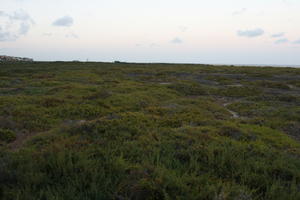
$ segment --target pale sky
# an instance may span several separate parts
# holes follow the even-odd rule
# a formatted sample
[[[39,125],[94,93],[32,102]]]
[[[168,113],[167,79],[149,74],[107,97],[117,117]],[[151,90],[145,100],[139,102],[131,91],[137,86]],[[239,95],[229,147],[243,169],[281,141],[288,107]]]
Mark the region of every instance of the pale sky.
[[[0,0],[0,55],[30,57],[36,60],[67,60],[112,61],[116,60],[134,62],[211,63],[216,64],[257,64],[300,65],[300,0]]]

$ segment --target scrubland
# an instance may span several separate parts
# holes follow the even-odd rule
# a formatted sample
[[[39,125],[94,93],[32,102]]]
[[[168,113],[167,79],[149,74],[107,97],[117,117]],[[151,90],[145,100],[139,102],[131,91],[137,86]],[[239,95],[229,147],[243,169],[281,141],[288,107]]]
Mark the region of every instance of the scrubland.
[[[32,63],[0,63],[0,199],[26,200],[38,199],[45,200],[114,199],[118,200],[135,199],[165,199],[260,200],[270,199],[287,200],[300,199],[300,69],[264,67],[246,67],[170,64],[135,64],[125,63],[36,62]]]

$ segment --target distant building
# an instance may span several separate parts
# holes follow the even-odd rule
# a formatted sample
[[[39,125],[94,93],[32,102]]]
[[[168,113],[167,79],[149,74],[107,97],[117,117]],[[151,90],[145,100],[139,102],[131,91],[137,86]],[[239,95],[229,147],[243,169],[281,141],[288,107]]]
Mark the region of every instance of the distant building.
[[[10,56],[0,55],[0,62],[33,62],[34,60],[30,58],[20,57],[16,57]]]

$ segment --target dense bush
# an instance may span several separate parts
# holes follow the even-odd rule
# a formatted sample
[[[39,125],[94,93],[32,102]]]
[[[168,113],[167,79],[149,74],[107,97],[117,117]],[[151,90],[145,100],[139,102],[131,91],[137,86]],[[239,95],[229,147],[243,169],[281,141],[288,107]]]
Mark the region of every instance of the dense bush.
[[[11,131],[13,130],[5,129],[0,129],[0,142],[4,142],[8,143],[14,141],[16,139],[16,135],[15,132]]]
[[[181,83],[172,84],[169,88],[173,89],[184,95],[205,95],[207,94],[207,90],[203,87],[200,85],[196,83],[188,83],[190,82],[184,83],[185,82]]]

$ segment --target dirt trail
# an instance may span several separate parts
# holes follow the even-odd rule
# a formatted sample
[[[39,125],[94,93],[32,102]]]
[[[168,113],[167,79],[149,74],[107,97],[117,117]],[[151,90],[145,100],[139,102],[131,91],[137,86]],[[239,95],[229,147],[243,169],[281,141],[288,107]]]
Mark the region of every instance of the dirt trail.
[[[234,103],[235,102],[230,102],[228,103],[224,103],[223,105],[226,110],[230,113],[232,114],[232,118],[240,118],[240,115],[238,113],[231,110],[226,107],[228,106]]]
[[[21,133],[17,135],[16,140],[15,140],[9,144],[8,143],[8,147],[13,151],[16,151],[22,147],[25,142],[29,140],[27,139],[44,132],[37,132],[35,133]]]

